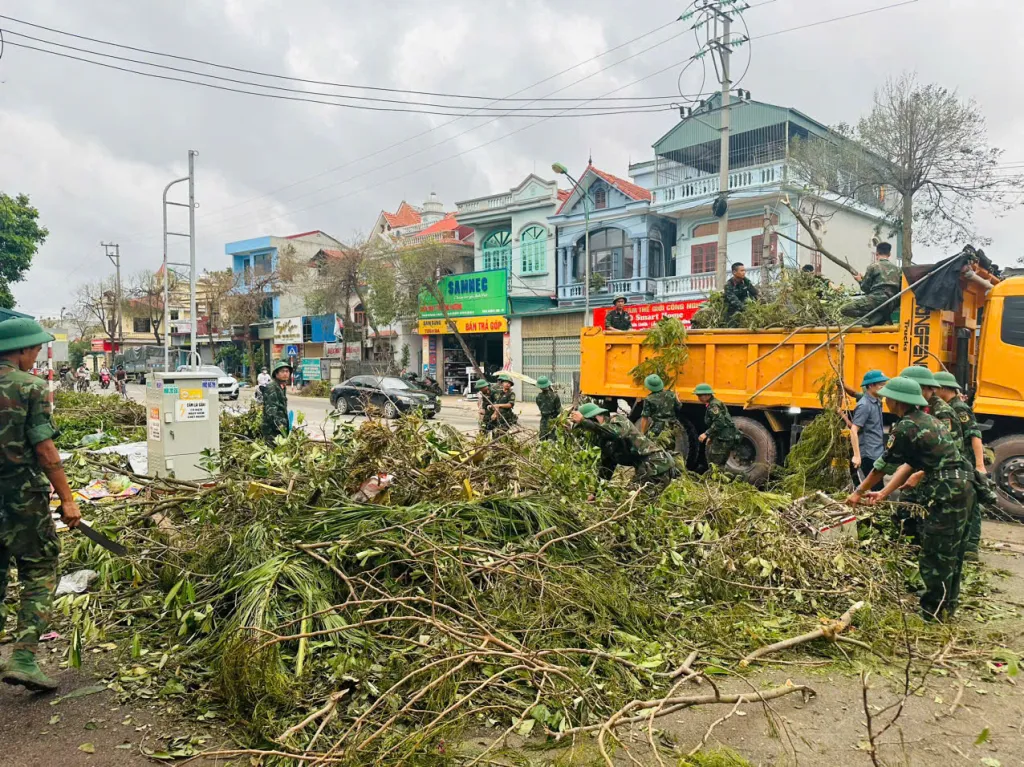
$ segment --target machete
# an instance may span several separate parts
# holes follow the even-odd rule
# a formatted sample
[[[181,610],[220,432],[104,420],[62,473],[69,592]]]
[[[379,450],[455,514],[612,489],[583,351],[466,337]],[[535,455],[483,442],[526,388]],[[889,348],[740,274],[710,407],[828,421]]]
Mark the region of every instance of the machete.
[[[118,556],[125,556],[129,553],[124,546],[117,542],[108,538],[91,527],[88,522],[82,520],[77,528],[84,535],[97,544]]]

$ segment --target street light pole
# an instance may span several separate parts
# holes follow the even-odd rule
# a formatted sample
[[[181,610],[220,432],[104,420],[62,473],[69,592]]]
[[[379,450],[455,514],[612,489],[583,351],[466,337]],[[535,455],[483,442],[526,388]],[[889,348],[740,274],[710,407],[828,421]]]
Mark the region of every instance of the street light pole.
[[[584,287],[585,310],[584,317],[584,326],[589,327],[591,323],[590,298],[591,268],[590,241],[590,226],[589,195],[569,173],[567,167],[559,163],[554,163],[551,168],[555,173],[564,175],[581,195],[583,203],[585,226],[585,264]]]

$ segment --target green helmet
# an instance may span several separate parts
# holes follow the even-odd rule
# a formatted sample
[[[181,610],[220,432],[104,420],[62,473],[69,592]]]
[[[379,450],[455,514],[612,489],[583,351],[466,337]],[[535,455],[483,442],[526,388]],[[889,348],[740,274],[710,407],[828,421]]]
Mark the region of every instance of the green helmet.
[[[610,413],[607,409],[601,407],[594,403],[585,403],[579,407],[579,412],[586,418],[593,418],[598,415]]]
[[[920,385],[917,381],[907,377],[899,376],[889,380],[879,392],[881,396],[910,405],[919,406],[927,406],[928,402],[922,395]]]
[[[654,393],[664,391],[664,383],[658,375],[653,374],[646,377],[644,381],[644,385],[646,389]]]
[[[545,376],[542,376],[537,379],[536,384],[538,388],[543,390],[547,389],[551,387],[551,383],[549,378]]]
[[[505,372],[502,372],[496,375],[496,379],[500,381],[506,381],[511,383],[514,382],[512,376]]]
[[[625,295],[620,293],[621,294],[616,294],[613,299],[613,305],[620,299],[626,303],[628,303],[628,299]]]
[[[937,387],[939,385],[936,381],[932,372],[927,368],[923,366],[910,366],[905,368],[900,372],[899,376],[903,378],[907,378],[916,382],[921,386]]]
[[[474,384],[474,389],[478,391],[489,388],[490,385],[489,382],[484,379],[478,379]]]
[[[284,360],[279,360],[274,363],[272,370],[272,376],[276,377],[276,373],[283,368],[288,368],[291,373],[292,367],[288,361]]]
[[[702,383],[695,387],[694,392],[697,395],[713,395],[714,393],[712,388],[708,383]]]
[[[953,374],[947,371],[935,372],[934,377],[935,381],[942,387],[961,391],[962,387]]]
[[[29,318],[11,318],[0,323],[0,353],[17,351],[45,344],[54,340],[54,336],[47,332],[35,321]]]

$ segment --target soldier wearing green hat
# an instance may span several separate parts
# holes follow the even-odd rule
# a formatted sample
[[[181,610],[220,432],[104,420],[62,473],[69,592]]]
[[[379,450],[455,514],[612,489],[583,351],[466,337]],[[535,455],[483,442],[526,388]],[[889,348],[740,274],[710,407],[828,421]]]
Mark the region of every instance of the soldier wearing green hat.
[[[536,385],[540,390],[536,398],[536,404],[541,415],[539,434],[541,440],[549,440],[554,438],[554,432],[551,422],[561,414],[562,406],[559,396],[552,387],[550,379],[546,376],[542,376],[537,379]]]
[[[480,431],[485,434],[489,434],[494,429],[494,422],[491,418],[492,413],[491,409],[493,393],[489,382],[485,379],[478,379],[474,384],[474,389],[478,394],[478,415],[480,427]]]
[[[491,412],[490,419],[493,423],[492,429],[497,436],[505,434],[518,421],[514,409],[516,398],[513,389],[513,379],[507,372],[501,372],[496,377],[499,383],[498,391],[494,392],[491,398]]]
[[[953,437],[959,449],[963,444],[962,433],[959,419],[951,406],[938,396],[939,384],[934,373],[924,366],[910,366],[901,371],[900,376],[917,381],[921,387],[922,395],[928,402],[928,412],[945,426]]]
[[[273,379],[263,388],[263,410],[261,431],[264,439],[272,444],[278,436],[286,436],[290,429],[286,388],[292,372],[291,364],[284,360],[279,360],[273,366],[271,375]]]
[[[677,433],[680,426],[677,415],[681,405],[674,391],[666,388],[660,376],[653,374],[645,378],[644,385],[649,393],[643,402],[640,426],[640,431],[654,440],[661,446],[671,452],[675,451]]]
[[[625,295],[619,294],[614,297],[613,302],[614,308],[607,313],[605,319],[605,330],[628,331],[632,329],[632,322],[630,314],[625,309],[627,300]]]
[[[674,461],[669,454],[641,433],[633,423],[620,413],[610,414],[608,410],[593,403],[586,403],[570,414],[570,418],[578,427],[595,436],[601,451],[602,458],[600,475],[602,479],[610,479],[617,465],[629,465],[635,467],[635,482],[640,485],[651,483],[664,489],[679,473]]]
[[[697,439],[704,444],[708,464],[724,467],[733,449],[739,444],[741,436],[733,421],[726,405],[716,398],[712,387],[706,383],[702,383],[693,389],[700,402],[706,406],[705,423],[706,429]]]
[[[949,432],[933,417],[923,411],[927,403],[916,380],[904,377],[897,377],[890,380],[880,391],[890,411],[900,418],[890,431],[884,455],[876,461],[870,474],[848,498],[846,503],[855,506],[866,500],[870,505],[882,501],[905,483],[917,487],[917,500],[925,509],[925,516],[920,525],[919,569],[926,588],[921,600],[922,613],[928,621],[942,616],[951,617],[957,609],[967,535],[968,513],[975,499],[973,482],[964,468],[960,451]],[[885,476],[886,470],[897,466],[890,481],[880,492],[867,492],[869,488]]]
[[[5,599],[11,560],[16,563],[21,588],[17,627],[15,631],[12,660],[9,666],[0,663],[4,682],[23,686],[34,691],[53,690],[58,686],[40,670],[36,662],[37,643],[49,624],[54,590],[56,585],[60,547],[49,506],[51,484],[60,499],[62,520],[72,529],[80,523],[81,515],[67,480],[54,439],[58,435],[44,383],[29,373],[43,345],[54,338],[32,319],[16,318],[0,322],[0,628],[6,616]]]

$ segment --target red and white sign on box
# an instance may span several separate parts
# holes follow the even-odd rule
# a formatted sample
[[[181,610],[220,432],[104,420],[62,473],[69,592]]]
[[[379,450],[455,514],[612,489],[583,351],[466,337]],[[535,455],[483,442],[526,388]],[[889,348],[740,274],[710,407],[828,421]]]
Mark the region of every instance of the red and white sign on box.
[[[696,299],[684,301],[648,304],[628,305],[624,307],[631,317],[633,330],[647,330],[660,320],[667,317],[678,318],[688,329],[695,313],[702,306],[706,299]],[[594,326],[604,327],[606,315],[613,307],[600,307],[594,309]]]

